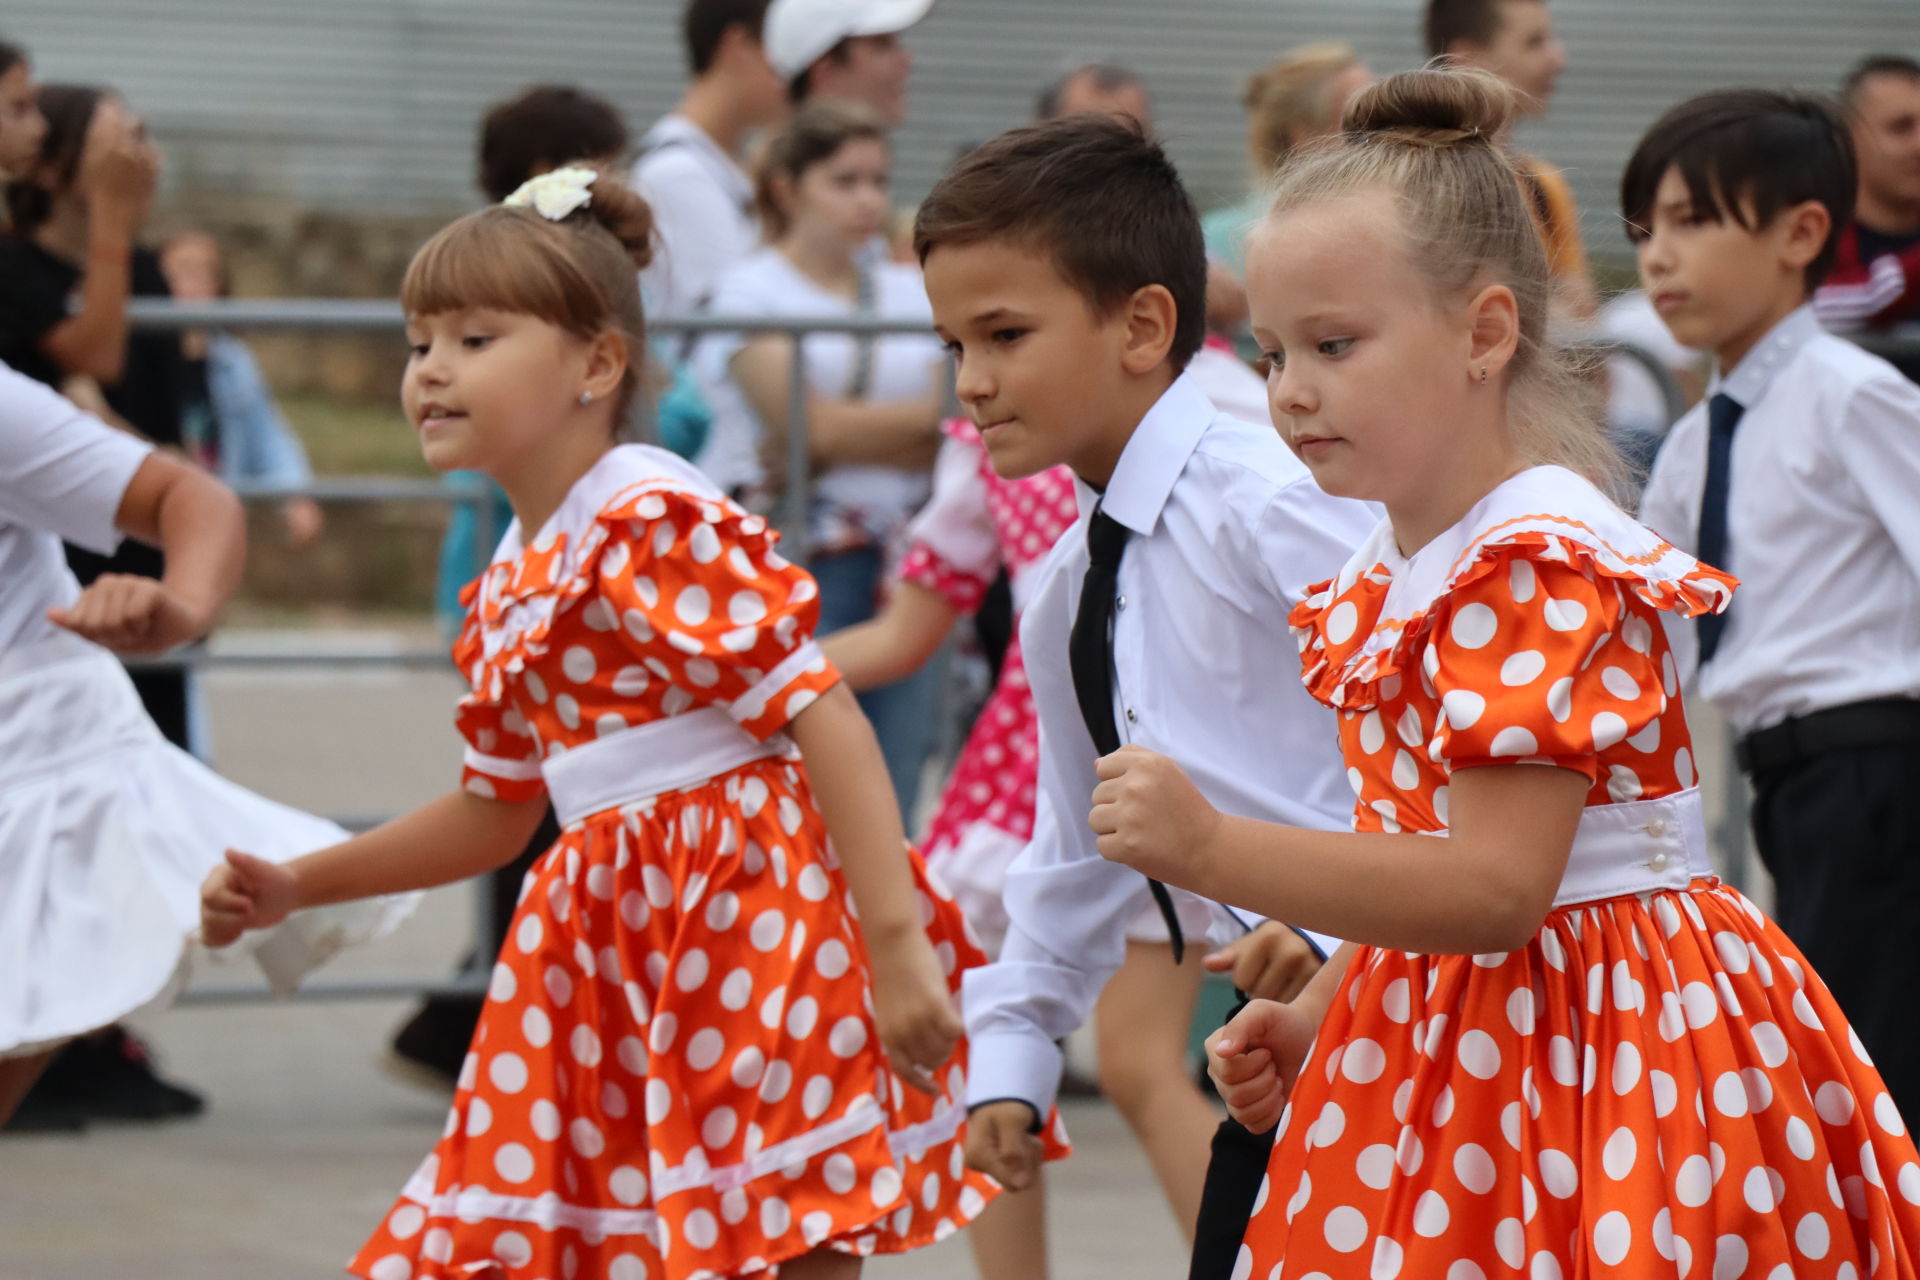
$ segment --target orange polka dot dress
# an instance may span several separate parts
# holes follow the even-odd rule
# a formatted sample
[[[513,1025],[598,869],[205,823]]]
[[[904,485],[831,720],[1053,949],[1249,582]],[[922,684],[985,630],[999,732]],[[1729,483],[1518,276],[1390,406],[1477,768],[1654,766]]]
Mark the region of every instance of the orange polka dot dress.
[[[867,961],[846,885],[783,725],[839,678],[810,639],[818,606],[813,579],[779,557],[764,521],[733,506],[687,465],[658,449],[617,447],[580,481],[531,549],[512,530],[478,588],[455,654],[473,685],[459,712],[469,791],[512,801],[551,792],[564,831],[528,877],[441,1139],[350,1269],[368,1280],[659,1280],[776,1276],[780,1263],[823,1245],[856,1254],[906,1250],[947,1236],[981,1210],[993,1184],[962,1169],[964,1049],[938,1073],[938,1098],[905,1089],[888,1069],[872,1015]],[[950,900],[930,886],[913,854],[927,927],[956,991],[963,968],[982,962]]]
[[[1445,834],[1451,774],[1481,764],[1542,763],[1578,771],[1593,780],[1559,896],[1533,942],[1509,954],[1423,955],[1360,947],[1330,1007],[1282,1121],[1234,1280],[1463,1280],[1696,1277],[1700,1280],[1889,1280],[1920,1275],[1920,1160],[1893,1101],[1827,990],[1780,929],[1708,868],[1690,744],[1661,616],[1724,608],[1734,583],[1656,539],[1569,471],[1536,467],[1500,485],[1456,527],[1406,561],[1384,528],[1335,581],[1320,588],[1294,613],[1309,689],[1340,712],[1341,744],[1357,796],[1355,830]]]

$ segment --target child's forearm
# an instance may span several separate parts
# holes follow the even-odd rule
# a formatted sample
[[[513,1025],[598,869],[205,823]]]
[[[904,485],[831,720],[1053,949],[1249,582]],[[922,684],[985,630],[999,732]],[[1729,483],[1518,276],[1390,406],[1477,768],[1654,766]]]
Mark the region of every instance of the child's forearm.
[[[157,515],[158,541],[167,561],[162,582],[169,592],[203,611],[210,625],[240,585],[245,562],[245,516],[238,498],[222,484],[204,473],[182,465],[178,478],[162,494]]]
[[[917,898],[905,849],[905,836],[884,760],[871,727],[844,683],[835,686],[794,719],[788,730],[801,750],[814,797],[839,857],[858,913],[860,929],[871,952],[922,932]]]
[[[1332,954],[1300,993],[1290,1002],[1309,1014],[1316,1025],[1322,1021],[1357,949],[1357,943],[1345,942]]]
[[[523,849],[545,812],[545,797],[511,803],[486,799],[456,790],[361,835],[294,860],[287,865],[297,881],[299,906],[310,907],[435,887],[466,879],[502,866]]]
[[[961,616],[941,595],[914,582],[896,582],[893,596],[879,617],[822,638],[820,647],[852,690],[860,692],[890,684],[916,673],[934,656]]]

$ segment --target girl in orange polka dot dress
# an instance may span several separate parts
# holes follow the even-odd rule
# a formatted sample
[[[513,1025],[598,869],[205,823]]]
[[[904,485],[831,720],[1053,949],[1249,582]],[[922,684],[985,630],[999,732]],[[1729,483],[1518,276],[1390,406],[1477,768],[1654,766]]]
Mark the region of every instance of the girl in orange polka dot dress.
[[[462,788],[382,828],[279,869],[237,854],[203,891],[205,927],[216,938],[270,922],[291,906],[448,882],[500,865],[522,846],[550,796],[564,830],[527,879],[441,1139],[350,1269],[367,1280],[695,1280],[700,1277],[854,1277],[866,1254],[906,1250],[947,1236],[981,1210],[993,1184],[962,1169],[963,1069],[953,991],[979,953],[906,844],[872,731],[814,643],[816,584],[775,552],[773,532],[664,450],[612,443],[632,391],[643,332],[633,267],[651,232],[645,204],[588,169],[565,169],[444,230],[418,254],[402,289],[413,347],[402,396],[432,466],[482,470],[501,483],[518,516],[469,599],[469,618],[453,652],[472,687],[457,716],[467,747]]]
[[[1584,476],[1607,476],[1604,439],[1560,389],[1545,329],[1546,268],[1509,163],[1493,145],[1509,111],[1505,89],[1478,73],[1423,71],[1389,78],[1357,100],[1341,140],[1289,166],[1249,256],[1254,330],[1275,361],[1269,391],[1276,422],[1328,492],[1380,501],[1388,517],[1334,581],[1319,585],[1293,616],[1309,690],[1340,713],[1340,744],[1357,798],[1352,835],[1295,830],[1217,814],[1169,761],[1129,748],[1103,762],[1090,820],[1103,853],[1184,888],[1352,939],[1292,1004],[1254,1002],[1209,1043],[1210,1068],[1236,1118],[1277,1138],[1232,1280],[1571,1280],[1575,1277],[1888,1278],[1920,1275],[1920,1160],[1898,1111],[1828,991],[1781,930],[1710,868],[1694,761],[1666,629],[1727,605],[1735,584],[1630,520]]]

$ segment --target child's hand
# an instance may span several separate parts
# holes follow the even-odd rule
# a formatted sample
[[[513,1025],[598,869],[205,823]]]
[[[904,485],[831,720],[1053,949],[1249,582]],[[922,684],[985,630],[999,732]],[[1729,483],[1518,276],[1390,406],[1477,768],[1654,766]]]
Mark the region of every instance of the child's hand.
[[[1209,840],[1220,816],[1173,760],[1136,746],[1128,746],[1096,762],[1100,782],[1092,794],[1088,824],[1097,837],[1096,846],[1102,856],[1141,871],[1151,878],[1185,886],[1192,882],[1193,851]]]
[[[213,622],[207,611],[193,606],[157,580],[133,575],[105,574],[91,583],[69,607],[49,609],[46,616],[51,622],[117,652],[132,655],[152,655],[164,653],[203,634]]]
[[[1276,921],[1266,921],[1255,929],[1203,958],[1203,965],[1210,973],[1230,972],[1234,986],[1252,998],[1287,1002],[1299,994],[1323,965],[1313,948],[1296,931]]]
[[[1278,1122],[1319,1027],[1311,1013],[1300,1006],[1256,999],[1207,1040],[1208,1071],[1232,1118],[1254,1133],[1265,1133]]]
[[[893,1069],[906,1084],[930,1096],[938,1092],[932,1073],[949,1059],[965,1030],[933,950],[924,933],[917,929],[897,946],[874,949],[873,990],[875,1017],[879,1035]]]
[[[204,882],[201,894],[202,915],[201,938],[206,946],[217,949],[231,944],[248,930],[266,928],[282,922],[298,905],[297,879],[290,868],[230,849],[225,862],[215,867]]]
[[[967,1167],[992,1177],[1007,1190],[1020,1191],[1032,1186],[1042,1160],[1042,1144],[1033,1131],[1036,1120],[1035,1111],[1027,1103],[1012,1099],[990,1102],[973,1109],[968,1115],[965,1132],[965,1154]]]

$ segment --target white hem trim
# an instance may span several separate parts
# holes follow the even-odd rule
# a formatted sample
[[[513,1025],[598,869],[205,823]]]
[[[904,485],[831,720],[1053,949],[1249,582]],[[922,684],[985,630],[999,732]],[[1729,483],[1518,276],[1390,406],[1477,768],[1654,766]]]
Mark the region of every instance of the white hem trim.
[[[566,1203],[552,1193],[531,1197],[507,1195],[469,1186],[454,1195],[438,1194],[417,1170],[402,1190],[402,1198],[423,1206],[432,1217],[529,1223],[550,1231],[562,1226],[602,1236],[634,1235],[652,1237],[657,1230],[659,1214],[655,1209],[604,1209]],[[762,1151],[740,1163],[715,1169],[686,1164],[662,1172],[650,1185],[654,1201],[702,1187],[725,1193],[827,1152],[883,1124],[884,1112],[876,1106]],[[904,1160],[955,1138],[965,1115],[964,1107],[951,1100],[929,1119],[909,1128],[886,1133],[890,1151],[896,1160]]]

